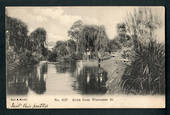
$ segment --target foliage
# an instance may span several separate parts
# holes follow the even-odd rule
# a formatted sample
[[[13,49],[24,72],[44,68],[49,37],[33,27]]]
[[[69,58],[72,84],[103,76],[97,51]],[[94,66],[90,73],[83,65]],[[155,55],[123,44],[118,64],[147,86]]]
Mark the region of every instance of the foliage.
[[[75,55],[76,48],[76,44],[75,41],[70,39],[71,40],[63,41],[57,41],[56,44],[52,50],[52,51],[49,56],[49,61],[56,61],[57,58],[63,58],[67,56],[73,57],[71,56]]]
[[[95,51],[100,51],[101,50],[105,51],[107,47],[108,43],[109,40],[105,30],[105,27],[103,26],[99,26],[97,37],[96,41],[95,42]]]
[[[68,50],[70,55],[76,52],[76,42],[73,40],[70,39],[66,41]]]
[[[81,20],[77,20],[79,21],[74,22],[69,31],[68,32],[68,36],[75,40],[76,41],[81,37],[79,36],[83,26],[83,22]]]
[[[117,32],[119,36],[124,36],[126,34],[127,30],[126,28],[127,28],[125,23],[118,23],[117,26]]]
[[[29,48],[31,51],[33,55],[33,56],[38,58],[38,60],[42,60],[47,59],[48,55],[48,49],[46,47],[47,43],[46,45],[46,30],[43,28],[38,28],[36,29],[32,32],[31,33],[29,36],[30,45],[29,47],[31,48]]]
[[[72,54],[70,57],[75,60],[81,60],[83,56],[81,52],[77,53],[79,54],[73,53]]]
[[[56,60],[57,54],[55,52],[51,51],[48,53],[48,61],[53,62],[57,61]]]
[[[69,50],[67,50],[73,59],[75,56],[75,59],[81,59],[84,51],[85,53],[88,49],[91,53],[92,54],[96,54],[92,52],[104,51],[103,52],[107,50],[108,48],[108,44],[109,40],[105,30],[105,28],[102,24],[101,26],[95,25],[90,25],[82,24],[84,23],[80,20],[78,20],[72,25],[68,32],[68,36],[72,39],[65,42],[67,42],[66,48]],[[75,51],[76,49],[76,53]],[[69,45],[70,44],[72,45]]]
[[[154,33],[154,30],[160,27],[161,22],[159,22],[158,17],[153,15],[150,9],[139,9],[134,11],[134,14],[131,14],[126,23],[127,24],[129,33],[130,33],[134,43],[134,60],[132,60],[132,64],[126,69],[124,74],[122,78],[122,86],[124,90],[126,93],[143,94],[157,94],[157,93],[161,94],[165,93],[165,45],[156,41]]]
[[[135,9],[133,13],[127,14],[129,15],[126,21],[127,30],[130,35],[139,38],[139,40],[145,44],[148,40],[148,36],[152,37],[156,37],[152,35],[154,35],[154,30],[155,30],[160,27],[162,23],[161,21],[157,15],[153,15],[153,13],[151,9],[149,8],[138,8],[140,9]],[[147,40],[146,38],[147,36]]]
[[[25,48],[25,44],[27,43],[28,39],[27,33],[28,33],[27,25],[23,22],[22,21],[15,18],[13,18],[6,16],[5,25],[7,37],[7,40],[8,44],[7,44],[8,46],[9,44],[8,49],[10,45],[12,48],[13,46],[13,50],[17,53],[18,53],[24,50]]]
[[[122,52],[121,57],[125,59],[128,59],[133,60],[134,57],[135,56],[131,54],[134,53],[133,50],[129,49],[124,49],[126,50],[122,50]]]
[[[33,43],[31,44],[32,46],[32,51],[35,51],[40,50],[40,51],[45,47],[46,41],[46,32],[44,28],[38,28],[32,32],[29,37],[29,40]]]
[[[115,40],[117,39],[111,39],[113,40],[109,40],[107,45],[106,50],[108,52],[114,52],[120,49],[121,49],[121,45],[119,44],[120,43]]]
[[[66,42],[62,41],[58,41],[57,40],[56,45],[53,50],[53,51],[56,53],[57,57],[62,57],[68,54],[69,53],[66,47]]]
[[[149,46],[143,45],[139,42],[137,43],[138,45],[138,49],[135,49],[136,54],[135,59],[132,63],[132,65],[128,67],[125,73],[125,74],[122,78],[123,82],[122,85],[126,92],[131,93],[148,93],[152,94],[159,93],[165,93],[165,50],[164,45],[161,44],[156,42],[155,40],[151,40],[148,45]]]
[[[82,30],[83,26],[83,22],[81,20],[77,20],[79,21],[74,22],[70,29],[68,31],[68,36],[72,39],[76,41],[76,52],[77,54],[79,49],[78,45],[79,47],[80,37],[80,33]]]
[[[88,49],[93,52],[98,52],[96,51],[103,50],[103,52],[106,48],[108,43],[108,39],[104,26],[90,25],[85,25],[81,32],[81,40],[80,44],[81,46],[81,50],[79,51],[86,51],[86,49]]]
[[[46,47],[45,48],[46,42],[46,33],[45,29],[41,28],[38,28],[29,35],[31,36],[28,36],[28,31],[27,26],[25,23],[18,19],[10,17],[6,15],[5,24],[6,32],[6,36],[7,54],[7,64],[14,65],[12,64],[25,65],[34,64],[38,62],[43,59],[46,59],[48,54],[48,51]]]
[[[125,23],[119,23],[118,22],[117,27],[118,36],[117,36],[114,38],[116,42],[120,45],[121,45],[121,49],[123,47],[129,47],[133,46],[133,42],[131,37],[128,35],[127,30],[127,25],[126,27]]]
[[[99,30],[98,26],[94,25],[85,25],[82,30],[81,33],[81,38],[80,43],[81,47],[81,51],[86,51],[87,48],[92,51],[95,51],[95,41],[97,38],[98,30]]]
[[[68,32],[68,36],[72,39],[70,39],[66,41],[57,41],[56,44],[53,49],[50,55],[49,59],[52,61],[56,61],[57,58],[64,58],[68,57],[76,60],[78,59],[82,59],[83,52],[86,52],[87,50],[87,49],[92,52],[98,51],[101,50],[105,51],[107,47],[109,39],[108,41],[108,39],[104,26],[90,25],[84,25],[82,21],[80,19],[73,24]]]

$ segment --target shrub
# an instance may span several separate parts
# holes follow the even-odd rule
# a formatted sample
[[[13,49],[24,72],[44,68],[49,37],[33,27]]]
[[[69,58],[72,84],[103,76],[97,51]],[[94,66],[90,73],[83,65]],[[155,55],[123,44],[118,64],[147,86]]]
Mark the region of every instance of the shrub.
[[[140,40],[135,40],[134,44],[135,56],[134,60],[130,66],[126,69],[124,74],[122,78],[122,83],[121,83],[123,90],[124,88],[125,93],[144,94],[164,94],[165,92],[165,48],[163,44],[157,42],[156,40],[150,39],[150,40],[147,45],[140,42],[138,41]]]

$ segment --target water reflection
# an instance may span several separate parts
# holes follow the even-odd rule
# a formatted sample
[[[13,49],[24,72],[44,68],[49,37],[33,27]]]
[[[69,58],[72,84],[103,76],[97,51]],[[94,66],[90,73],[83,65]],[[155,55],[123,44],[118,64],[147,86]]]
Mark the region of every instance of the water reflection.
[[[100,67],[89,67],[85,66],[80,72],[80,73],[77,77],[77,82],[75,82],[73,86],[74,88],[74,89],[78,90],[83,94],[102,94],[106,93],[107,90],[105,86],[106,86],[107,76],[107,72],[105,71]]]
[[[31,89],[38,94],[43,94],[46,90],[46,84],[45,80],[47,75],[47,64],[43,64],[41,65],[40,65],[33,70],[29,77],[28,81],[28,85],[30,88]]]
[[[79,64],[78,63],[74,61],[75,62],[70,62],[53,64],[41,63],[35,66],[26,68],[21,68],[16,71],[12,73],[7,75],[7,93],[9,94],[24,95],[28,95],[29,91],[33,91],[36,95],[45,94],[64,94],[68,93],[85,94],[104,94],[107,90],[105,86],[105,84],[107,80],[107,72],[102,69],[102,68],[97,66],[93,67],[83,66],[82,61],[78,62]]]
[[[21,71],[17,71],[12,73],[13,74],[6,74],[8,75],[7,80],[7,87],[8,91],[7,89],[8,94],[23,94],[23,95],[28,93],[28,78],[27,80],[28,73],[22,70]]]
[[[56,72],[59,73],[64,73],[68,72],[71,73],[75,72],[77,66],[76,65],[76,61],[68,61],[66,62],[62,62],[58,64],[56,64]]]
[[[28,91],[29,88],[33,90],[35,93],[40,94],[44,93],[46,90],[46,84],[45,79],[47,75],[47,64],[40,64],[40,65],[33,67],[25,68],[21,68],[14,72],[10,72],[13,74],[8,74],[7,77],[7,90],[8,94],[12,94],[25,95],[29,92]]]

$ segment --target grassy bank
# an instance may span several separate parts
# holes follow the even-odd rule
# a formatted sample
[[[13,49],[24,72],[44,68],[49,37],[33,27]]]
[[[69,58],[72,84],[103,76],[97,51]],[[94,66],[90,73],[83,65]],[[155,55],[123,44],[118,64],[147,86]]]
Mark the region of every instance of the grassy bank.
[[[122,90],[120,85],[122,77],[127,66],[127,65],[124,61],[113,58],[111,58],[111,59],[103,61],[101,64],[101,67],[107,71],[108,73],[108,79],[106,83],[107,90],[108,88],[107,94],[111,94],[118,93],[116,94],[122,93]]]

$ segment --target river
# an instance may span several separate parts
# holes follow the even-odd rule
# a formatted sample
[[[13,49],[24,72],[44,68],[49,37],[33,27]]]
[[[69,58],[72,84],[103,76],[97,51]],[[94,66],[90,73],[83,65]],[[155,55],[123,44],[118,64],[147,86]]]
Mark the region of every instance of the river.
[[[105,94],[107,90],[106,86],[107,76],[107,72],[102,68],[98,66],[84,66],[82,61],[71,61],[73,62],[53,63],[40,63],[34,66],[29,67],[25,67],[18,69],[13,72],[9,73],[7,73],[7,94],[10,95],[18,95],[22,96],[33,95],[64,95],[77,94],[81,95],[92,94]]]

